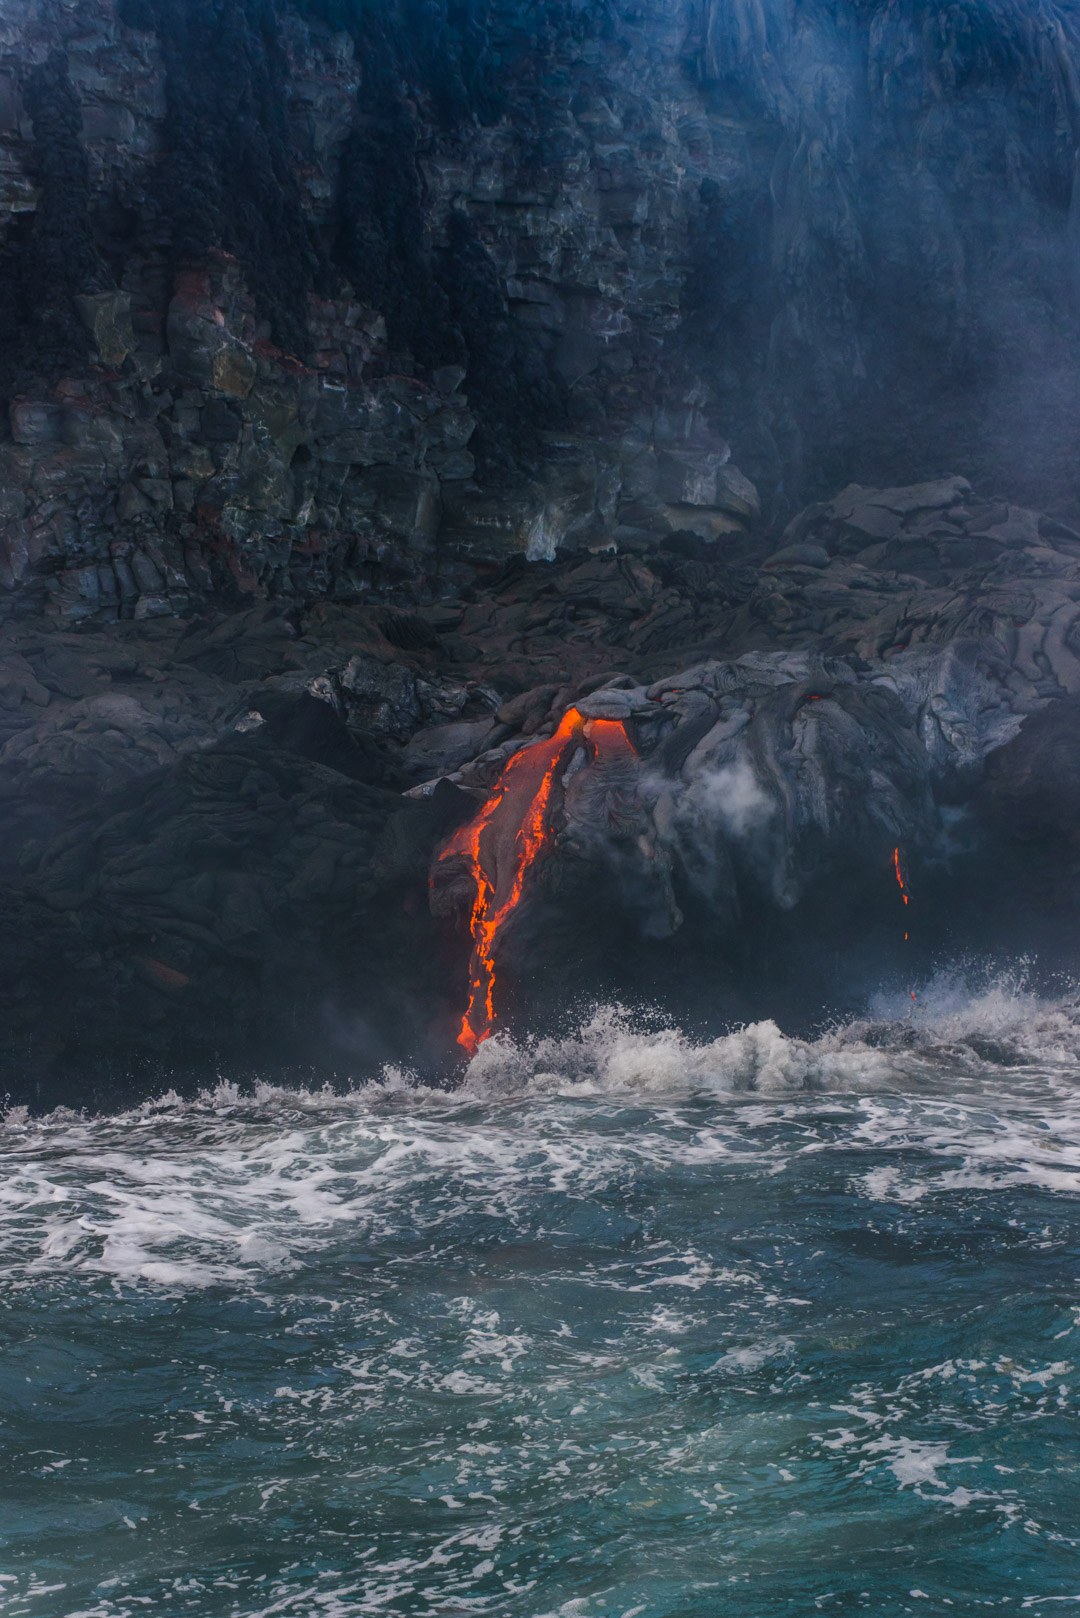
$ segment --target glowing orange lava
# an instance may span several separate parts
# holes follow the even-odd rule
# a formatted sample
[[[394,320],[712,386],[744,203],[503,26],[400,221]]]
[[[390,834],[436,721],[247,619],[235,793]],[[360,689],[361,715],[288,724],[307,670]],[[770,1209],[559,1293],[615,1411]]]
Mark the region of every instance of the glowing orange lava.
[[[897,880],[900,886],[902,892],[904,906],[908,905],[909,899],[900,865],[899,849],[897,846],[894,850],[894,866]]]
[[[894,850],[894,867],[897,881],[901,889],[904,906],[909,905],[909,898],[901,868],[898,845]],[[915,992],[911,989],[910,997],[914,1003],[917,999]],[[910,937],[906,930],[903,938],[906,943]]]
[[[493,791],[477,816],[454,834],[439,856],[439,863],[458,856],[466,859],[475,887],[470,926],[473,941],[468,1002],[457,1041],[470,1057],[491,1033],[495,1022],[494,992],[495,980],[494,949],[499,933],[521,899],[527,873],[550,840],[554,796],[559,771],[579,743],[587,740],[595,751],[634,751],[621,721],[587,720],[572,706],[550,740],[524,747],[509,759]]]

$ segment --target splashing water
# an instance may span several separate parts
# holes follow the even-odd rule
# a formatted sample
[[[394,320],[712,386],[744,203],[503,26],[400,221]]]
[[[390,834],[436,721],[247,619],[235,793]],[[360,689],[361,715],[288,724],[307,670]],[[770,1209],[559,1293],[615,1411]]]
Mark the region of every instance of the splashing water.
[[[1080,1238],[1080,1007],[1074,995],[1042,1000],[1017,983],[952,976],[873,1004],[866,1019],[799,1041],[764,1022],[703,1043],[608,1008],[560,1040],[483,1042],[453,1095],[391,1070],[355,1093],[219,1085],[188,1101],[169,1095],[114,1117],[9,1114],[0,1129],[1,1410],[0,1614],[52,1618],[127,1618],[143,1612],[218,1618],[373,1614],[591,1618],[775,1618],[794,1613],[1025,1611],[1074,1600],[1080,1587],[1079,1492],[1073,1455],[1080,1358],[1075,1256]]]

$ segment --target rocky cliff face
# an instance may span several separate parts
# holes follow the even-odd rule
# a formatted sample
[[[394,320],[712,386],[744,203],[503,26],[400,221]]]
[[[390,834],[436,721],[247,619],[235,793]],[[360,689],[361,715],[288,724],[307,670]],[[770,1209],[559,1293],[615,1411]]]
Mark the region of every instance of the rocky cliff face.
[[[851,1004],[869,969],[1002,939],[1067,955],[1077,896],[1075,713],[1080,694],[1080,547],[1074,465],[1078,346],[1072,156],[1080,138],[1077,33],[1071,6],[1024,0],[943,8],[922,0],[549,0],[9,0],[0,19],[0,1051],[21,1095],[57,1096],[73,1072],[110,1090],[127,1071],[321,1060],[321,1071],[393,1056],[444,1063],[462,1010],[469,876],[431,863],[519,755],[577,714],[548,799],[550,844],[503,946],[507,1005],[534,1024],[577,993],[646,996],[704,1020]],[[919,957],[897,925],[898,846],[920,913]],[[589,726],[623,726],[619,755],[605,764]]]
[[[1076,33],[1068,6],[937,7],[915,2],[713,5],[707,0],[528,5],[509,0],[362,6],[354,0],[11,0],[0,26],[0,346],[9,435],[0,446],[0,611],[47,611],[66,621],[186,613],[205,599],[435,599],[518,551],[539,559],[561,550],[644,552],[671,531],[723,542],[848,479],[894,483],[961,467],[981,485],[1070,513],[1077,346],[1071,158],[1078,138]]]
[[[362,1074],[383,1059],[421,1063],[450,1075],[468,980],[470,872],[437,857],[451,834],[496,795],[513,759],[527,775],[569,713],[578,716],[545,800],[545,845],[498,947],[498,1016],[541,1029],[593,996],[662,1002],[683,1019],[800,1018],[851,1007],[889,971],[915,983],[928,963],[969,951],[1043,949],[1048,966],[1073,962],[1078,881],[1076,708],[1080,702],[1080,534],[1030,509],[979,500],[959,477],[893,489],[852,488],[799,514],[776,552],[748,541],[741,561],[697,535],[673,535],[647,557],[565,555],[548,564],[513,557],[480,588],[405,612],[389,605],[263,602],[238,612],[66,626],[46,617],[7,626],[0,651],[0,1042],[6,1083],[19,1099],[70,1097],[72,1077],[112,1099],[127,1078],[227,1070]],[[619,747],[606,753],[589,738],[590,724],[618,731]],[[492,857],[513,857],[513,822]]]

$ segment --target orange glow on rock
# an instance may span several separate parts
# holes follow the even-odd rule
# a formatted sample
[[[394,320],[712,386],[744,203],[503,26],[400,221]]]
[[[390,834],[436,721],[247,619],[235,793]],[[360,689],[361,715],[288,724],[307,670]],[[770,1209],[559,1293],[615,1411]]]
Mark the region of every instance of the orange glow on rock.
[[[524,747],[508,760],[492,793],[476,817],[453,835],[439,856],[439,863],[458,857],[466,860],[475,888],[470,921],[473,944],[469,975],[469,997],[457,1041],[470,1057],[491,1034],[496,1018],[494,995],[496,977],[494,955],[499,934],[521,900],[529,870],[551,840],[553,814],[560,801],[556,792],[559,774],[577,745],[586,742],[595,753],[635,753],[621,720],[585,720],[575,707],[569,708],[551,739]]]
[[[191,982],[188,975],[166,964],[155,958],[146,956],[142,958],[142,962],[149,973],[157,982],[168,988],[184,988]]]

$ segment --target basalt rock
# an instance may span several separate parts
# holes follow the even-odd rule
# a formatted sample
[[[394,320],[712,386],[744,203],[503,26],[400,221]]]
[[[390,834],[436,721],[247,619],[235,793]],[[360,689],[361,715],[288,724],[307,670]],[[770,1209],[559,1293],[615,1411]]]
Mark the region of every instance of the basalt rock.
[[[91,0],[75,9],[11,0],[0,23],[0,382],[11,437],[0,443],[0,620],[47,610],[65,624],[163,617],[266,600],[438,604],[515,557],[651,556],[659,541],[695,541],[733,562],[764,520],[771,533],[808,497],[856,481],[779,542],[852,559],[885,545],[885,570],[936,583],[1008,543],[1028,517],[986,504],[966,523],[964,490],[934,473],[963,465],[977,490],[1003,487],[1067,520],[1076,514],[1072,445],[1078,340],[1073,259],[1078,37],[1069,7],[1009,0],[991,11],[913,4],[630,4],[361,6],[350,0]],[[638,648],[662,657],[692,633],[693,622],[659,599]]]
[[[451,833],[479,811],[516,755],[551,738],[569,711],[626,739],[618,748],[569,747],[553,786],[549,835],[500,950],[500,1013],[536,1016],[587,991],[680,997],[715,962],[706,1016],[754,1014],[761,984],[780,975],[822,1001],[841,993],[843,960],[885,961],[911,931],[910,951],[981,946],[1028,916],[1057,914],[1063,945],[1080,881],[1073,822],[1075,663],[1080,657],[1080,537],[1036,512],[976,498],[952,479],[930,505],[925,488],[851,491],[799,519],[820,556],[784,556],[773,535],[729,558],[695,536],[637,554],[516,562],[436,604],[263,603],[238,611],[65,624],[52,615],[7,626],[0,652],[0,826],[4,1051],[14,1090],[78,1070],[102,1088],[146,1064],[174,1076],[204,1064],[321,1062],[336,1071],[389,1058],[433,1059],[453,1048],[468,955],[468,881],[430,911],[431,864]],[[897,518],[893,536],[850,554],[851,512],[873,508]],[[897,848],[911,904],[896,884]]]
[[[978,812],[1011,838],[1052,850],[1060,860],[1063,850],[1067,864],[1066,876],[1073,876],[1080,842],[1080,697],[1070,696],[1049,704],[1027,721],[1016,736],[989,756],[987,772],[976,799]]]
[[[1076,907],[1073,706],[1080,697],[1080,539],[1072,437],[1080,347],[1074,263],[1080,36],[1068,6],[1013,0],[975,10],[895,0],[522,6],[517,0],[362,6],[350,0],[89,0],[75,8],[9,0],[0,19],[0,730],[0,982],[12,1083],[142,1064],[305,1059],[317,1044],[332,1064],[447,1047],[467,951],[463,924],[428,907],[431,860],[530,747],[548,745],[573,711],[584,727],[553,782],[546,842],[504,950],[507,988],[523,1011],[594,992],[677,995],[711,960],[708,1015],[754,1011],[755,981],[801,981],[819,1008],[855,935],[869,960],[918,908],[924,949],[982,944],[1000,919]]]

